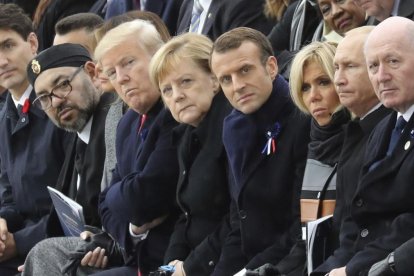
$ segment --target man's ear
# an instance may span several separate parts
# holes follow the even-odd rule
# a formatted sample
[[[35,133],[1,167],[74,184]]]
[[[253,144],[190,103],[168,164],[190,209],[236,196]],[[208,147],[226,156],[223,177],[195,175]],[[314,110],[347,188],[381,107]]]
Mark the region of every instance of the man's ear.
[[[272,79],[273,81],[278,73],[278,66],[277,62],[276,57],[272,56],[269,56],[267,61],[266,64],[266,68],[268,72]]]
[[[36,34],[33,32],[32,32],[28,35],[27,40],[28,43],[29,41],[30,45],[31,51],[33,55],[36,55],[38,48],[38,40]]]
[[[95,76],[95,63],[91,61],[87,61],[84,66],[85,69],[87,73],[90,77],[93,80]]]

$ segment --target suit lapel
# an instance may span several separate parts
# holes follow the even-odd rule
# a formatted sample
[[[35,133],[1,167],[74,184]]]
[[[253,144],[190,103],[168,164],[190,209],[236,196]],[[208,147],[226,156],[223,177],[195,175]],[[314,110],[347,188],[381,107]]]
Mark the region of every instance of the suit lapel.
[[[178,20],[177,33],[177,34],[181,34],[189,31],[189,29],[191,21],[192,9],[193,5],[193,1],[191,0],[186,0],[182,5],[180,11],[180,15]]]
[[[209,34],[215,20],[216,15],[218,11],[220,2],[216,1],[213,0],[210,5],[205,21],[203,27],[202,34],[207,35]]]
[[[383,178],[388,174],[392,173],[399,168],[406,157],[412,150],[414,146],[414,116],[411,117],[404,130],[393,152],[389,157],[385,156],[387,151],[391,133],[395,125],[396,117],[396,112],[393,112],[388,121],[384,132],[380,135],[384,138],[380,142],[378,148],[374,152],[374,156],[371,160],[369,164],[371,164],[376,161],[383,157],[384,158],[376,168],[372,169],[372,171],[367,173],[366,176],[367,181],[374,182],[378,179]]]

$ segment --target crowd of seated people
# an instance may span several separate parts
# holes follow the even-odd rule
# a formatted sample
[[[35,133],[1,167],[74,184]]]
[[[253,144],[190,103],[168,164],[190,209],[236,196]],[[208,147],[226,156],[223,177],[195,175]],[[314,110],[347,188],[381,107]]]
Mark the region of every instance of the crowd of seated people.
[[[102,0],[93,1],[41,0],[32,2],[0,0],[0,275],[36,275],[241,276],[313,275],[348,276],[414,275],[414,190],[410,186],[414,175],[414,80],[411,69],[414,63],[414,2],[407,0]],[[54,188],[68,204],[65,208],[52,197],[49,188]],[[73,212],[75,202],[81,209],[81,216]]]

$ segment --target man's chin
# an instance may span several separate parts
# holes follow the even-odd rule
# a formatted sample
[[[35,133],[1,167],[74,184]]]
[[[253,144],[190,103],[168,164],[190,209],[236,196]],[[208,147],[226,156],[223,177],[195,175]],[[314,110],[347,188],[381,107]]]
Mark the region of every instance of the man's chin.
[[[67,121],[61,121],[56,119],[52,119],[53,123],[58,127],[65,130],[65,131],[72,132],[80,132],[84,127],[86,123],[86,121],[85,120],[81,120]]]

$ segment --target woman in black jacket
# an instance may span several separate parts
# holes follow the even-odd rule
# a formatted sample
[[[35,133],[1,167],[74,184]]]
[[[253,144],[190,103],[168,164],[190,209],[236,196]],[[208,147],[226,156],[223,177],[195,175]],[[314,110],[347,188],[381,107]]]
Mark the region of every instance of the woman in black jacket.
[[[221,245],[228,230],[226,216],[229,210],[229,200],[226,156],[222,141],[222,131],[223,119],[231,110],[229,105],[219,87],[218,81],[210,71],[208,62],[213,43],[208,38],[196,34],[188,33],[174,38],[165,45],[154,55],[150,67],[150,76],[155,85],[159,87],[164,102],[176,120],[183,124],[179,127],[184,133],[178,145],[178,155],[180,171],[177,189],[177,202],[182,211],[164,258],[165,262],[176,267],[173,275],[210,275],[220,255]]]
[[[343,142],[343,125],[349,121],[351,117],[349,112],[341,107],[333,81],[334,70],[333,63],[336,47],[333,43],[322,42],[313,42],[298,52],[293,61],[290,76],[290,83],[291,95],[294,102],[301,111],[312,116],[310,137],[311,141],[308,148],[308,155],[301,195],[301,219],[303,224],[327,215],[332,214],[335,206],[336,188],[336,169]],[[251,275],[304,275],[306,258],[306,245],[302,237],[296,244],[285,258],[275,266],[268,264],[246,274]]]

